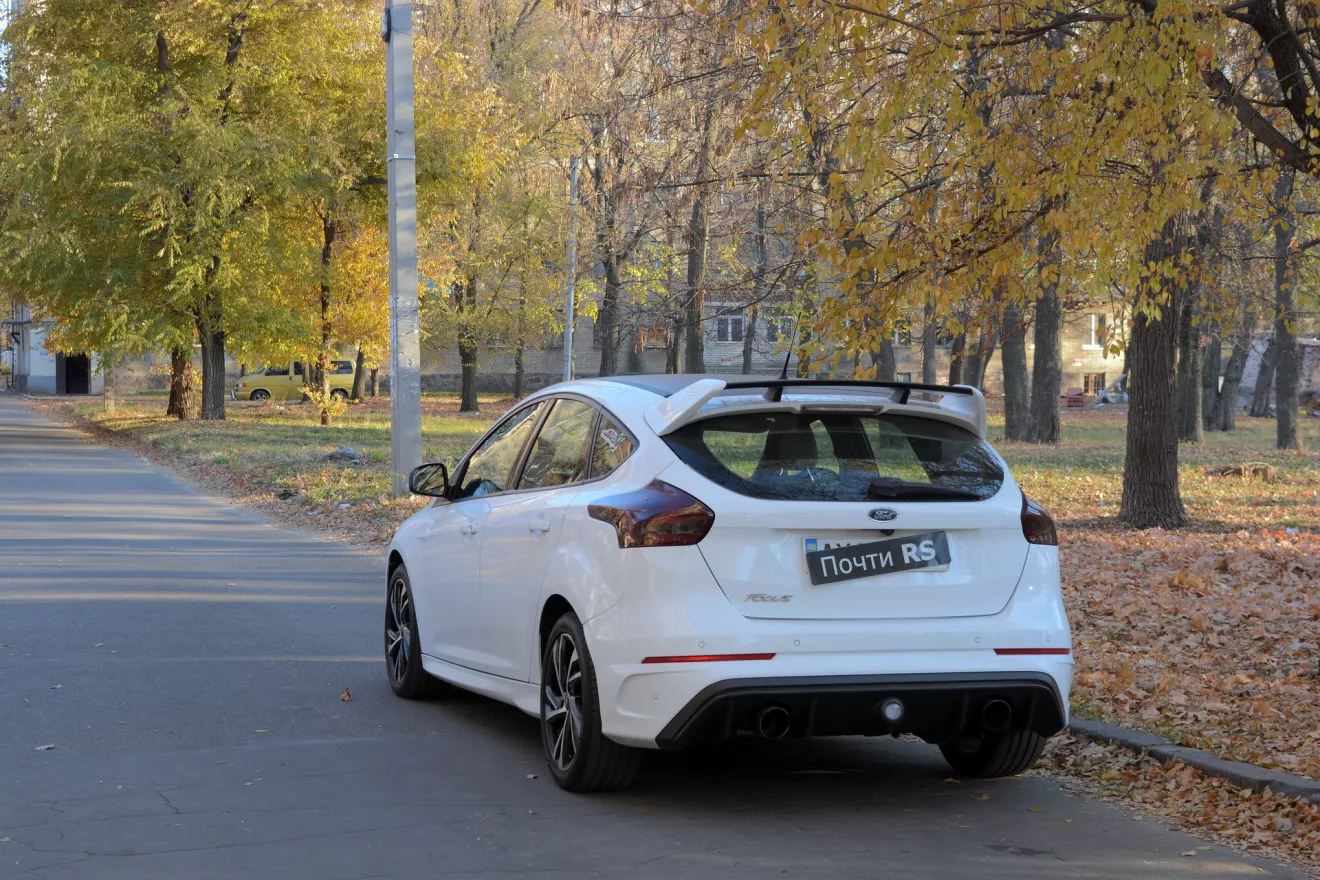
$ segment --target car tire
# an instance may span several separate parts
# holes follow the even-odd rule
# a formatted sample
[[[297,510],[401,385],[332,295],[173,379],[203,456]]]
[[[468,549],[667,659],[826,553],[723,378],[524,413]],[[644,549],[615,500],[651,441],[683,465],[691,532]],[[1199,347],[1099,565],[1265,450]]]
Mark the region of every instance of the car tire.
[[[341,400],[345,400],[349,397],[348,392],[342,389],[333,389],[330,393],[331,398]]]
[[[252,391],[249,398],[251,401],[258,402],[269,400],[271,396],[269,392],[263,389],[257,389]]]
[[[389,572],[385,612],[385,655],[387,675],[392,690],[397,696],[407,699],[423,699],[441,695],[450,689],[450,685],[430,675],[422,666],[420,644],[410,582],[406,568],[401,563]]]
[[[1033,767],[1044,750],[1047,739],[1031,730],[1009,730],[985,734],[981,740],[979,747],[973,750],[965,750],[956,743],[941,745],[940,749],[945,759],[957,775],[972,778],[994,778],[1018,775]]]
[[[639,751],[611,741],[602,732],[597,682],[582,626],[576,615],[569,611],[556,622],[542,648],[541,675],[541,728],[543,747],[552,778],[563,789],[574,792],[590,792],[622,789],[630,785],[636,777],[640,762]]]

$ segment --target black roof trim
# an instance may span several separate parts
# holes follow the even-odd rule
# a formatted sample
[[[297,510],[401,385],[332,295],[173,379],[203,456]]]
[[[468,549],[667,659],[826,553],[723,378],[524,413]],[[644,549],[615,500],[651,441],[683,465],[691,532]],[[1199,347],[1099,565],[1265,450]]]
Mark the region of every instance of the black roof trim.
[[[648,391],[667,398],[700,380],[709,378],[724,379],[727,389],[741,389],[764,388],[769,392],[768,399],[778,402],[786,388],[843,387],[890,389],[896,392],[893,396],[894,401],[904,405],[912,391],[971,396],[975,391],[965,386],[850,379],[825,379],[762,377],[741,375],[700,374],[644,374],[602,377],[597,380],[622,384]]]

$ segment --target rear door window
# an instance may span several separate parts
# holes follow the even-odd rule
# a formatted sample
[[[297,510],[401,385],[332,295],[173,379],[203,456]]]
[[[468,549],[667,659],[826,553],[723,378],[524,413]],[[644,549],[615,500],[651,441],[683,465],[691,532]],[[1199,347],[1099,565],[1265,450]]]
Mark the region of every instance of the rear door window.
[[[686,425],[664,438],[680,459],[703,476],[737,493],[763,499],[826,501],[975,501],[993,497],[1003,485],[1004,473],[990,447],[968,430],[942,421],[900,414],[861,415],[842,413],[765,412],[717,417]]]

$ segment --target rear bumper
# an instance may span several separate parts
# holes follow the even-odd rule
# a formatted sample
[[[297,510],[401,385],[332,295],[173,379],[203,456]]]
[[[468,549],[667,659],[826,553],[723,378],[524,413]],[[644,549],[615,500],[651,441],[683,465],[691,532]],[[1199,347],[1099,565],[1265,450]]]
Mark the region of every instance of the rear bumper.
[[[961,734],[974,735],[983,731],[982,712],[991,700],[1004,700],[1011,708],[1011,726],[1050,736],[1065,725],[1066,713],[1055,680],[1045,673],[964,673],[960,674],[869,675],[734,679],[710,684],[689,701],[654,739],[660,749],[677,750],[702,742],[725,740],[741,730],[755,730],[757,712],[769,706],[783,707],[790,714],[790,736],[871,735],[911,733],[933,742],[947,741]],[[899,700],[904,711],[898,723],[887,722],[880,713],[881,704],[890,698]]]

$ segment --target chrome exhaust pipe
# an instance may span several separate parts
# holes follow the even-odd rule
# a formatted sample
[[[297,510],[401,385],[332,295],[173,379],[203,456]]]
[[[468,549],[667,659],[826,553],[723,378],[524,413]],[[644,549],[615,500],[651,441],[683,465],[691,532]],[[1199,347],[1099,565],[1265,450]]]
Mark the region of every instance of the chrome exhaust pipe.
[[[787,710],[780,706],[766,706],[759,711],[756,716],[756,728],[759,735],[768,740],[776,740],[782,738],[789,732],[791,719]]]
[[[981,717],[981,725],[984,730],[992,732],[999,732],[1008,729],[1011,722],[1013,712],[1010,704],[1002,699],[993,699],[986,703],[982,710]]]

